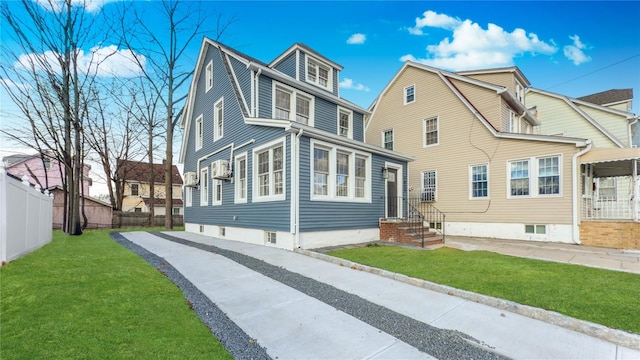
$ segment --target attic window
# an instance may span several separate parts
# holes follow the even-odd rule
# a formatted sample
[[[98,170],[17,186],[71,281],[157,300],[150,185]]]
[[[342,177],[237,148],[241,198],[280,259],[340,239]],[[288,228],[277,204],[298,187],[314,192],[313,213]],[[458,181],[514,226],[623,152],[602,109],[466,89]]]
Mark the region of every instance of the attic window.
[[[333,75],[331,67],[320,62],[307,56],[307,61],[306,65],[307,71],[306,81],[314,84],[331,91],[332,89],[332,75]]]
[[[213,86],[213,62],[211,61],[207,64],[206,69],[206,92],[208,92]]]
[[[139,184],[131,184],[131,195],[134,196],[138,196],[139,194]]]

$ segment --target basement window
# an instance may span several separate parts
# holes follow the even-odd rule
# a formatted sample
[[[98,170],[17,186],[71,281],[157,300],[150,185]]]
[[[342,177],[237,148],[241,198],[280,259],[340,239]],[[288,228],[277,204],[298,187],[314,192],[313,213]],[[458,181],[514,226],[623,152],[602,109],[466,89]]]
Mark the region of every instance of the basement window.
[[[525,225],[525,233],[528,234],[546,234],[546,225]]]
[[[202,233],[204,232],[204,225],[200,225],[199,228],[199,232]]]
[[[220,237],[224,237],[226,233],[226,228],[224,227],[220,227],[219,230],[219,235]]]
[[[266,231],[265,234],[265,241],[268,243],[272,244],[276,244],[276,232]]]

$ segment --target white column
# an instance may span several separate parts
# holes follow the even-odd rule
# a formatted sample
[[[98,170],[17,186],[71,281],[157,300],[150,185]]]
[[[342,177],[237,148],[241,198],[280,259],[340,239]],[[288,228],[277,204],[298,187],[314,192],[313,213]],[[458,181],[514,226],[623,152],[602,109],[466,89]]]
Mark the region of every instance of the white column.
[[[640,221],[640,211],[639,207],[640,201],[640,178],[638,175],[638,160],[634,159],[632,162],[632,178],[634,193],[632,207],[633,205],[633,221]]]

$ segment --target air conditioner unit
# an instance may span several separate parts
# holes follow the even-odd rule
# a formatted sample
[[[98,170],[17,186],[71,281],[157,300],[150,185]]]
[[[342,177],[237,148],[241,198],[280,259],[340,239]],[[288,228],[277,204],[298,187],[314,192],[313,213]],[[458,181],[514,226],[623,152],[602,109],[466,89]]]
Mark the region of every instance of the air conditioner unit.
[[[195,172],[186,172],[184,175],[184,185],[188,187],[193,187],[197,186],[198,182],[197,173]]]
[[[228,179],[231,175],[231,171],[229,166],[229,162],[226,160],[215,160],[211,165],[211,177],[217,179]]]
[[[429,189],[427,190],[423,190],[420,198],[422,202],[431,202],[435,201],[435,192],[433,189]]]

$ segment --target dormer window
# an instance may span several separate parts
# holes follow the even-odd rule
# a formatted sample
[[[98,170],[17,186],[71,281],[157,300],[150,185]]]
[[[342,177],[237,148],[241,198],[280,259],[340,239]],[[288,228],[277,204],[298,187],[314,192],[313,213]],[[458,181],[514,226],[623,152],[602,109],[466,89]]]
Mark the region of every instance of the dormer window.
[[[306,65],[307,69],[307,74],[306,78],[308,82],[312,83],[328,90],[332,90],[332,71],[331,67],[311,58],[307,56],[307,61]]]

